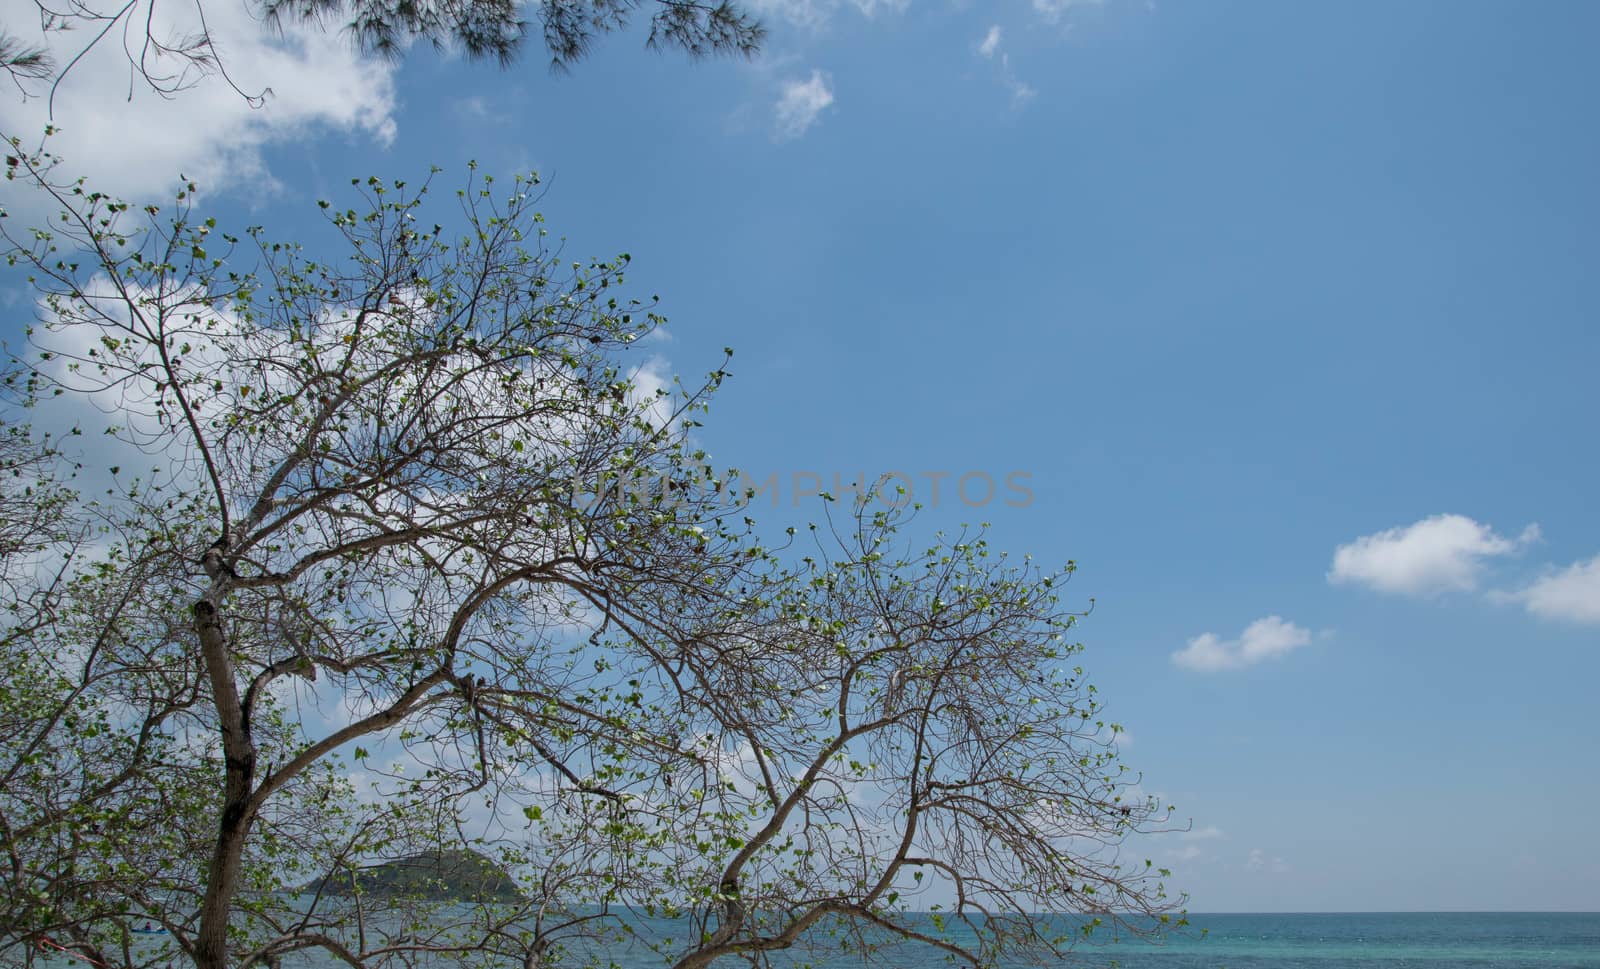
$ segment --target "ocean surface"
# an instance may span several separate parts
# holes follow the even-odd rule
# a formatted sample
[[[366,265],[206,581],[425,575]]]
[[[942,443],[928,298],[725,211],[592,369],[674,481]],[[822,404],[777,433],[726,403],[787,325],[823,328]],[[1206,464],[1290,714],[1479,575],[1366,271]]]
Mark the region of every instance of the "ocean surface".
[[[1453,966],[1480,969],[1597,969],[1600,965],[1600,913],[1380,913],[1376,914],[1238,914],[1190,915],[1191,926],[1158,945],[1142,939],[1113,940],[1107,926],[1095,932],[1093,944],[1081,944],[1056,965],[1132,969],[1440,969]],[[949,964],[937,952],[903,949],[889,953],[879,965],[907,969],[928,969]],[[862,965],[859,960],[834,959],[821,964],[831,969]]]
[[[1192,926],[1158,946],[1139,939],[1114,940],[1108,926],[1096,932],[1093,944],[1082,944],[1056,965],[1132,969],[1445,969],[1450,966],[1486,969],[1600,969],[1600,913],[1377,913],[1369,914],[1191,914]],[[940,953],[927,948],[902,947],[879,953],[872,965],[901,969],[929,969],[950,965]],[[863,965],[859,957],[830,957],[816,952],[784,954],[774,959],[776,964],[834,969]],[[663,969],[664,958],[641,945],[606,951],[624,969]],[[285,960],[285,965],[313,969],[340,964],[323,957]],[[647,919],[653,931],[669,936],[688,927]],[[58,957],[44,960],[43,965],[84,966]],[[715,965],[732,969],[748,964],[730,958]]]
[[[1551,969],[1555,967],[1600,967],[1600,913],[1376,913],[1372,914],[1246,914],[1190,915],[1194,929],[1206,929],[1205,935],[1185,934],[1158,946],[1137,942],[1077,950],[1082,966],[1120,965],[1126,969],[1345,969],[1350,966],[1377,969],[1476,967],[1483,969]]]
[[[1108,924],[1095,932],[1091,943],[1081,943],[1056,965],[1064,967],[1120,967],[1124,969],[1446,969],[1453,966],[1486,969],[1600,969],[1600,913],[1373,913],[1365,914],[1191,914],[1191,925],[1156,945],[1142,938],[1117,938]],[[950,965],[943,954],[930,948],[903,946],[879,953],[874,965],[899,969],[932,969]],[[815,951],[774,963],[832,969],[863,965],[859,956],[823,958]],[[618,960],[625,969],[660,969],[660,958],[649,952],[628,953]],[[747,964],[728,959],[717,965],[732,968]],[[1039,963],[1015,962],[1016,969]]]

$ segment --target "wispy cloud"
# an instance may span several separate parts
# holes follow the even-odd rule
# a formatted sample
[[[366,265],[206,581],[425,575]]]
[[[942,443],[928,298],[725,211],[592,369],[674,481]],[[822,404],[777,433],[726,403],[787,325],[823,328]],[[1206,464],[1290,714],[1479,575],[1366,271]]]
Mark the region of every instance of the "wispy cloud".
[[[1012,94],[1012,107],[1019,107],[1037,94],[1036,90],[1030,85],[1018,78],[1011,65],[1009,55],[1003,48],[1003,29],[999,24],[990,26],[976,49],[978,54],[985,59],[995,62],[999,69],[1002,82]]]
[[[863,15],[870,18],[884,12],[899,13],[910,7],[910,0],[850,0],[850,4]]]
[[[1004,80],[1011,93],[1013,106],[1018,107],[1030,100],[1037,94],[1036,89],[1012,75],[1008,72]]]
[[[828,25],[841,8],[850,7],[869,20],[883,13],[900,13],[908,7],[910,0],[748,0],[749,7],[768,21],[774,20],[811,30],[819,30]]]
[[[1290,871],[1290,867],[1281,856],[1273,856],[1269,858],[1264,850],[1259,848],[1252,848],[1249,853],[1246,862],[1246,869],[1260,871],[1268,870],[1274,873],[1286,873]]]
[[[1511,597],[1521,602],[1529,613],[1541,618],[1583,624],[1600,625],[1600,554],[1590,559],[1574,563],[1564,569],[1545,575]]]
[[[812,29],[819,28],[828,21],[839,4],[825,0],[750,0],[750,7],[766,20],[780,20],[794,25]]]
[[[1053,24],[1061,22],[1071,9],[1076,8],[1099,6],[1104,0],[1032,0],[1032,7],[1034,11],[1044,23]]]
[[[999,50],[1002,36],[1002,28],[998,25],[991,25],[984,38],[979,44],[978,51],[981,56],[992,59]]]
[[[1336,549],[1327,579],[1334,584],[1355,583],[1393,594],[1423,596],[1475,589],[1487,559],[1510,554],[1540,538],[1538,525],[1529,525],[1515,541],[1498,535],[1487,525],[1458,514],[1440,514],[1403,527],[1397,527],[1361,537]]]
[[[783,84],[780,96],[774,107],[774,139],[781,141],[792,140],[801,136],[817,122],[822,112],[834,103],[835,98],[828,77],[819,70],[813,69],[808,80],[791,80]]]
[[[1266,660],[1282,656],[1311,642],[1312,636],[1308,630],[1274,615],[1257,620],[1246,627],[1238,639],[1224,640],[1215,634],[1208,632],[1189,640],[1186,647],[1172,654],[1172,661],[1180,667],[1201,672],[1213,672],[1248,667]]]
[[[495,117],[484,97],[477,95],[457,99],[450,103],[458,119],[469,122],[482,122],[491,120]]]
[[[1218,827],[1214,825],[1180,833],[1181,840],[1190,841],[1218,840],[1226,837],[1225,833]]]

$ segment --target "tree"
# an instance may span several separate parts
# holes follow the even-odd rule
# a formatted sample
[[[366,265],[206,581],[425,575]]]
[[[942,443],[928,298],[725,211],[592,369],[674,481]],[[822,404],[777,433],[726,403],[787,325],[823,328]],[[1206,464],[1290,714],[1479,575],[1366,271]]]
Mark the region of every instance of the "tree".
[[[770,585],[738,627],[690,652],[700,701],[721,727],[716,768],[690,800],[696,807],[667,870],[693,873],[685,880],[698,939],[672,953],[674,969],[698,969],[728,956],[766,965],[772,954],[801,944],[866,953],[900,942],[919,942],[962,964],[988,965],[1017,952],[1058,956],[1109,917],[1148,931],[1171,922],[1162,871],[1147,861],[1124,867],[1118,848],[1130,833],[1164,823],[1169,813],[1135,790],[1108,737],[1114,733],[1080,667],[1065,665],[1081,647],[1064,638],[1078,618],[1058,606],[1058,593],[1073,567],[1052,575],[993,553],[981,534],[940,535],[923,549],[905,548],[902,511],[858,503],[839,527],[813,528],[814,548],[788,580]]]
[[[262,0],[252,7],[269,27],[290,23],[339,24],[361,50],[398,59],[414,40],[439,48],[456,47],[473,59],[493,58],[504,68],[522,54],[529,32],[537,31],[555,69],[567,69],[589,54],[600,36],[629,28],[642,6],[650,8],[646,46],[653,50],[676,49],[696,58],[717,54],[755,55],[766,35],[762,23],[734,0],[540,0],[532,5],[503,0]],[[77,31],[86,39],[60,64],[45,46],[32,46],[0,28],[0,66],[26,97],[32,82],[51,80],[50,92],[79,59],[108,38],[121,41],[134,76],[155,93],[169,97],[212,72],[228,78],[223,58],[207,23],[205,3],[193,6],[194,21],[175,20],[154,0],[116,0],[104,6],[83,0],[33,0],[44,35],[66,39],[68,31]],[[239,94],[258,104],[266,95]],[[531,9],[536,23],[525,19]]]
[[[739,475],[713,472],[688,438],[726,366],[678,393],[642,393],[625,360],[659,321],[651,306],[618,295],[628,260],[567,262],[536,214],[536,180],[471,177],[454,214],[435,223],[424,186],[366,180],[359,208],[321,203],[346,258],[322,262],[255,229],[231,236],[194,210],[192,185],[167,209],[135,207],[51,177],[49,157],[14,144],[7,177],[46,194],[62,213],[43,229],[0,232],[40,294],[40,320],[19,383],[33,400],[87,400],[113,416],[106,494],[64,506],[93,532],[66,551],[54,607],[7,627],[0,816],[8,832],[10,908],[0,956],[44,943],[128,967],[181,952],[202,969],[254,965],[315,947],[346,963],[595,960],[640,934],[639,912],[693,921],[690,934],[646,939],[683,968],[832,941],[866,951],[909,939],[982,964],[1014,950],[1052,951],[1103,917],[1158,927],[1172,907],[1150,865],[1123,867],[1117,846],[1167,816],[1133,789],[1065,635],[1076,619],[1056,604],[1063,575],[1010,564],[967,535],[909,554],[896,545],[903,515],[862,505],[811,535],[815,550],[765,547],[739,505]],[[516,878],[522,897],[446,907],[420,894],[374,902],[358,870],[387,859],[467,849],[487,854]],[[144,918],[167,930],[158,941],[130,936]],[[1070,924],[1034,913],[1084,914]]]
[[[22,93],[26,93],[25,83],[49,78],[55,69],[46,49],[39,47],[31,47],[0,29],[0,69],[7,74]]]

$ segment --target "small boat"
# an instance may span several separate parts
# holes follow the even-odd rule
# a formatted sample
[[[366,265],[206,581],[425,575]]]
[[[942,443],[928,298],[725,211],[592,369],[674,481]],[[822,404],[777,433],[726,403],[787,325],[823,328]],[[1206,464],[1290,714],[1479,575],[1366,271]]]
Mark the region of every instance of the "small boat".
[[[167,934],[168,929],[156,926],[152,923],[146,922],[143,926],[134,928],[131,931],[136,934],[151,935]]]

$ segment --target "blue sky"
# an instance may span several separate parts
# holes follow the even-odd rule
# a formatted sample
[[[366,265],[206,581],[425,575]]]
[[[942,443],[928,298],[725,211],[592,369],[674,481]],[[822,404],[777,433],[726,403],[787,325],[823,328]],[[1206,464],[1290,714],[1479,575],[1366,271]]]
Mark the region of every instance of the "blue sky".
[[[998,4],[762,0],[773,33],[754,64],[641,54],[638,37],[613,37],[568,76],[547,72],[538,51],[510,71],[419,51],[395,66],[359,61],[329,40],[236,41],[239,70],[277,95],[254,114],[212,83],[169,103],[81,79],[57,105],[68,160],[118,192],[155,194],[179,167],[207,180],[206,202],[222,219],[265,223],[279,237],[320,232],[313,203],[359,175],[415,178],[435,163],[456,174],[470,157],[498,174],[537,167],[551,188],[544,210],[575,256],[632,253],[635,291],[661,294],[672,337],[651,350],[686,379],[717,366],[724,344],[738,352],[703,436],[717,460],[785,481],[774,525],[816,517],[794,501],[794,474],[950,474],[924,525],[990,520],[995,545],[1081,567],[1071,589],[1094,613],[1080,626],[1087,664],[1128,733],[1125,756],[1195,829],[1150,843],[1200,910],[1600,909],[1600,836],[1589,818],[1600,795],[1600,514],[1598,510],[1600,131],[1593,122],[1600,7],[1581,2],[1338,4],[1038,0]],[[1031,502],[966,508],[947,491],[960,475],[1026,473]],[[7,131],[39,122],[39,105],[0,105]]]

